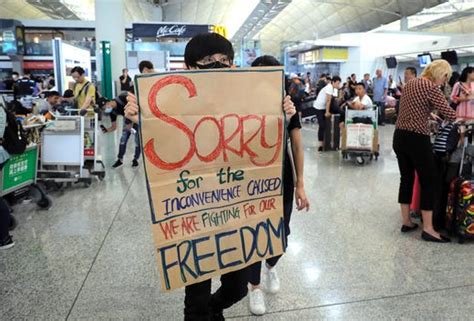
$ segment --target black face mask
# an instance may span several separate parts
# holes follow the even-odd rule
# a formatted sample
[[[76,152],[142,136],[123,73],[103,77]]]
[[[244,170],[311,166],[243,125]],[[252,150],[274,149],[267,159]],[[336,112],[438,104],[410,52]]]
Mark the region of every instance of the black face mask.
[[[196,64],[199,70],[200,69],[215,69],[230,68],[230,66],[226,64],[220,62],[220,61],[216,61],[204,65]]]

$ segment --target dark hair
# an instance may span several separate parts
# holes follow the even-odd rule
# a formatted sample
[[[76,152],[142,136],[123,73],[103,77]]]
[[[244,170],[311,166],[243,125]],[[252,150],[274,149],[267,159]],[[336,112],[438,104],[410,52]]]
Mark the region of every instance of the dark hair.
[[[100,97],[96,102],[96,104],[97,104],[99,108],[103,108],[108,101],[109,103],[109,100],[108,99],[104,97]]]
[[[79,66],[77,66],[73,68],[72,67],[71,74],[75,72],[76,72],[80,75],[83,75],[85,72],[83,68]]]
[[[123,73],[126,69],[128,72],[128,69],[127,68],[123,68],[122,71]]]
[[[365,91],[365,84],[361,82],[357,82],[359,83],[356,83],[356,88],[358,86],[362,86],[364,89]]]
[[[74,95],[73,90],[69,89],[65,90],[65,91],[63,95],[64,98],[69,98],[74,97]]]
[[[45,98],[56,96],[60,96],[59,92],[57,91],[48,91],[44,93]]]
[[[457,71],[453,72],[451,77],[448,82],[448,83],[451,87],[455,87],[453,86],[459,81],[460,75]]]
[[[340,83],[342,81],[340,77],[338,76],[334,76],[333,78],[332,76],[331,82],[335,83],[335,82],[339,81]]]
[[[410,72],[416,76],[417,76],[417,71],[415,67],[408,67],[404,70],[409,70]]]
[[[141,73],[143,73],[143,70],[146,68],[152,70],[154,69],[153,63],[147,60],[144,60],[140,62],[138,67],[139,67],[140,74]]]
[[[12,77],[14,75],[19,76],[19,73],[15,71],[12,72]]]
[[[213,55],[219,53],[227,56],[230,61],[233,61],[234,57],[234,51],[231,42],[224,37],[216,33],[203,33],[195,36],[188,42],[186,46],[184,55],[185,63],[188,68],[193,67],[197,67],[197,62],[205,57]]]
[[[474,72],[474,67],[470,66],[464,68],[459,78],[459,81],[462,82],[466,82],[467,80],[468,74]]]
[[[320,75],[320,78],[325,78],[328,76],[324,73]]]
[[[351,79],[354,75],[355,77],[356,75],[354,72],[352,75],[351,73]]]
[[[255,59],[251,66],[253,67],[264,66],[282,66],[282,64],[273,56],[267,55],[263,55],[265,56],[261,56]]]

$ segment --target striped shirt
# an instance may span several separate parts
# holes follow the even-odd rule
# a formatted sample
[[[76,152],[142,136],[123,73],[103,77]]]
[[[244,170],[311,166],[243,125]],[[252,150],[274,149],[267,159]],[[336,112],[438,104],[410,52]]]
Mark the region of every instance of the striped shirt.
[[[426,135],[430,135],[429,124],[430,115],[433,110],[437,110],[444,116],[445,120],[454,121],[456,117],[455,111],[449,106],[447,101],[439,87],[428,79],[422,78],[418,78],[410,81],[405,86],[400,102],[399,115],[396,124],[396,128]]]
[[[454,123],[446,123],[448,124],[443,124],[439,130],[438,135],[437,135],[433,145],[433,150],[436,152],[444,154],[444,153],[448,152],[448,141],[450,137],[451,132],[454,127]]]

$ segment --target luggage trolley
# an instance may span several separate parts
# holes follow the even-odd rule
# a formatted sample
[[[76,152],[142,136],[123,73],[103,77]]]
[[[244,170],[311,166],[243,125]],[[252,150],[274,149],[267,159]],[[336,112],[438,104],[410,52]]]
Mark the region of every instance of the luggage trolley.
[[[101,132],[99,121],[99,113],[95,112],[89,112],[84,118],[84,165],[91,175],[95,175],[102,181],[105,177],[105,166],[102,159],[102,156],[99,151],[99,136]]]
[[[49,123],[42,134],[41,143],[41,157],[39,175],[40,180],[46,182],[56,182],[60,188],[64,182],[69,184],[83,182],[85,187],[89,187],[92,182],[92,176],[96,176],[102,181],[105,176],[105,168],[98,152],[98,117],[95,113],[93,117],[77,116],[57,116],[55,121]]]
[[[41,209],[49,209],[53,203],[51,198],[46,193],[43,187],[37,184],[38,145],[34,144],[30,144],[22,154],[12,155],[5,164],[0,172],[0,196],[4,197],[8,200],[11,200],[10,197],[15,201],[27,197],[31,197]]]
[[[342,133],[342,141],[341,152],[344,160],[354,159],[358,165],[364,165],[367,161],[373,159],[377,160],[379,155],[378,128],[378,110],[373,107],[363,110],[353,110],[346,107],[345,114],[345,126]]]
[[[48,210],[53,204],[52,200],[46,193],[43,187],[37,183],[38,159],[38,146],[35,142],[31,142],[27,147],[23,153],[15,155],[11,155],[0,170],[0,195],[10,202],[8,203],[13,203],[22,198],[30,198],[35,201],[39,208]],[[6,107],[13,97],[6,94],[0,94],[0,106]],[[28,134],[32,131],[37,131],[42,125],[23,126]]]

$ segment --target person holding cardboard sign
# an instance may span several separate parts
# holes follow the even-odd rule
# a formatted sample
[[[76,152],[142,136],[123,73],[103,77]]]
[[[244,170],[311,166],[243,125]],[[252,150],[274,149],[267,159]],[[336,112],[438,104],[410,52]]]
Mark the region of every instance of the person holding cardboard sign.
[[[221,287],[211,296],[211,279],[205,281],[187,285],[185,289],[185,297],[184,320],[224,320],[223,310],[233,305],[247,295],[248,271],[247,267],[232,272],[221,275]],[[224,68],[230,68],[233,64],[234,52],[231,43],[223,37],[214,33],[205,33],[197,36],[190,40],[185,49],[185,64],[189,70]],[[126,117],[136,123],[139,122],[139,110],[137,99],[133,94],[128,94],[128,101],[125,111]],[[288,120],[296,113],[296,109],[289,96],[286,96],[283,102],[283,109]],[[263,189],[273,187],[273,183],[267,181],[260,184],[255,184],[253,192],[262,192]],[[230,173],[228,169],[220,172],[219,180],[232,175],[236,180],[240,177],[238,171]],[[184,184],[187,174],[181,175],[180,182],[184,190]],[[197,179],[194,185],[187,185],[187,188],[196,187],[202,180]],[[184,77],[174,77],[181,81],[185,81]],[[212,116],[206,116],[208,119]],[[170,166],[173,164],[164,164]]]
[[[285,244],[288,244],[288,236],[290,233],[290,222],[294,197],[296,196],[297,210],[309,209],[310,204],[305,192],[303,175],[304,163],[304,154],[301,133],[301,124],[299,115],[295,114],[288,123],[287,128],[287,132],[289,139],[287,152],[284,157],[283,184],[283,211],[285,227]],[[261,287],[261,282],[262,262],[257,262],[250,266],[249,270],[249,282],[251,286],[249,304],[250,311],[256,315],[263,315],[266,311],[264,293]],[[264,272],[265,291],[274,294],[278,292],[280,287],[280,282],[275,268],[282,255],[279,255],[266,260]],[[252,67],[267,66],[281,66],[281,64],[274,56],[260,56],[252,63]]]

